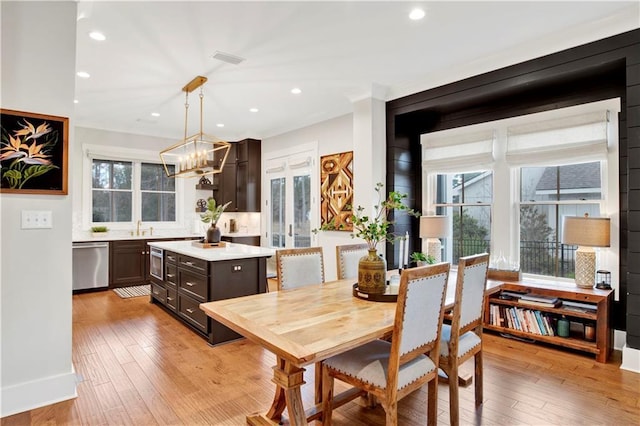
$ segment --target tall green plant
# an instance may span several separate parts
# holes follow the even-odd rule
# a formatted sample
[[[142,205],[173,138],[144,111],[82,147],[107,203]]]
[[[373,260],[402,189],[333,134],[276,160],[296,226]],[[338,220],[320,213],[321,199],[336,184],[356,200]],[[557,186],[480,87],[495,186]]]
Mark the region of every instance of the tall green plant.
[[[374,208],[374,214],[371,216],[365,214],[365,208],[361,206],[357,207],[351,217],[351,221],[353,226],[352,238],[361,238],[366,242],[370,250],[375,250],[378,244],[384,241],[393,241],[397,238],[389,229],[394,222],[389,219],[389,213],[394,210],[399,211],[403,211],[413,216],[419,216],[419,214],[404,204],[404,200],[408,197],[407,194],[400,193],[395,191],[389,192],[388,196],[383,198],[382,188],[383,184],[379,182],[375,185],[375,190],[378,195],[378,202]],[[334,220],[320,227],[320,230],[341,230],[345,225],[335,226]],[[314,234],[319,230],[313,229]]]

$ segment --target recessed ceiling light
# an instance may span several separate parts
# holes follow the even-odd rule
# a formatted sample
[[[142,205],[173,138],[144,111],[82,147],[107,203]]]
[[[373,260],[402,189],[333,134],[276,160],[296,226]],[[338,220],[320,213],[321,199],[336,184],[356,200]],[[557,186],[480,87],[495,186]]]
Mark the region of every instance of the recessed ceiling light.
[[[296,95],[301,93],[302,92],[301,89],[296,87],[296,88],[291,89],[291,93]]]
[[[158,117],[160,116],[160,113],[154,112],[153,113],[152,111],[151,116]]]
[[[88,72],[82,71],[80,71],[76,73],[78,77],[87,79],[90,78],[90,74]]]
[[[250,108],[249,111],[255,113],[259,111],[258,108]]]
[[[76,104],[80,102],[76,99],[74,99],[73,103]]]
[[[425,12],[423,9],[417,8],[415,8],[410,12],[409,17],[412,20],[419,20],[424,18],[425,16]]]
[[[224,124],[222,123],[217,123],[216,126],[220,128],[224,127]]]
[[[89,33],[89,37],[97,41],[102,41],[106,40],[106,36],[102,33],[97,31],[93,31]]]

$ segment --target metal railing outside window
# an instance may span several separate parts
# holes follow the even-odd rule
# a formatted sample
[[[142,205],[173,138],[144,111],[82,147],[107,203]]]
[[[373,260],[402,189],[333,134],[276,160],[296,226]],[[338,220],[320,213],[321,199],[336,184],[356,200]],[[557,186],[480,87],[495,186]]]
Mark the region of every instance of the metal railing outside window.
[[[525,273],[573,278],[575,267],[575,252],[577,247],[573,245],[559,244],[546,241],[520,241],[520,270]],[[453,239],[453,256],[452,263],[457,264],[457,260],[461,257],[485,252],[489,252],[490,244],[489,240],[463,240]]]

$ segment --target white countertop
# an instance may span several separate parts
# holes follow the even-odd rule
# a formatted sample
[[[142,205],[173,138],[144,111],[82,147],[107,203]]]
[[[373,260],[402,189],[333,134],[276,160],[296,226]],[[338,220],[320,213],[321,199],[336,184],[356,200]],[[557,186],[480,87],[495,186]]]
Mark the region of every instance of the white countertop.
[[[107,241],[130,240],[158,240],[176,238],[187,238],[202,237],[203,235],[190,233],[185,231],[168,231],[164,230],[154,231],[154,235],[149,235],[149,231],[145,229],[145,235],[131,235],[130,231],[109,231],[100,235],[93,235],[93,233],[89,231],[79,232],[74,232],[72,236],[72,242],[90,242]]]
[[[194,246],[192,241],[167,241],[161,242],[149,241],[148,246],[159,248],[181,254],[208,261],[216,261],[240,259],[258,257],[269,257],[275,255],[276,250],[269,248],[227,242],[224,247],[204,248]]]

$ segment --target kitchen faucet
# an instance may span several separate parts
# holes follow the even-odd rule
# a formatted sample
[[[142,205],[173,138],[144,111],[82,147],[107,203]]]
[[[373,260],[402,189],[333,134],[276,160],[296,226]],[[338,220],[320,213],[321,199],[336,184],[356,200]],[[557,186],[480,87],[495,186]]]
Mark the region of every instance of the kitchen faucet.
[[[141,220],[139,220],[137,221],[136,236],[140,236],[140,232]]]

